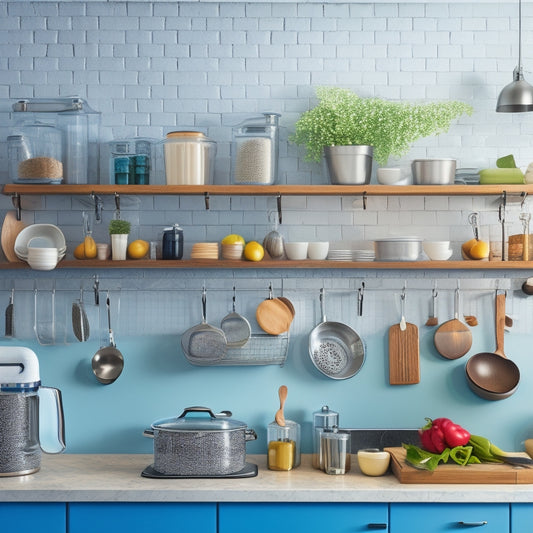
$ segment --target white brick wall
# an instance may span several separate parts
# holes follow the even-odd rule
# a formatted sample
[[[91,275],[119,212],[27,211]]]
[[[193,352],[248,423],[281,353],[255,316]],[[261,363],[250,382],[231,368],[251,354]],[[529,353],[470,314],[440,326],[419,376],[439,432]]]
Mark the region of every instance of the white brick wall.
[[[6,138],[9,105],[17,98],[79,94],[103,114],[102,140],[136,135],[162,138],[169,129],[186,126],[202,127],[218,144],[216,182],[229,182],[229,146],[232,126],[251,113],[270,110],[282,113],[280,176],[281,183],[325,183],[322,166],[304,163],[302,150],[286,142],[299,115],[313,103],[313,86],[332,84],[352,88],[362,95],[413,100],[433,98],[465,100],[476,108],[473,117],[464,117],[444,135],[419,141],[400,163],[405,168],[413,157],[449,156],[457,158],[461,167],[493,166],[497,157],[512,152],[521,166],[533,160],[531,115],[496,115],[494,108],[498,92],[509,80],[517,59],[517,7],[514,2],[406,3],[318,3],[154,2],[0,2],[0,139]],[[415,228],[428,237],[452,235],[459,241],[471,228],[461,226],[473,204],[469,198],[370,199],[365,213],[352,205],[352,199],[288,199],[284,200],[284,228],[289,238],[324,238],[328,235],[373,238],[394,231],[412,233]],[[199,227],[185,229],[215,239],[222,230],[240,231],[258,239],[268,222],[265,210],[275,208],[272,199],[234,199],[220,210],[203,211],[203,199],[181,198],[179,214],[174,199],[143,199],[131,207],[131,215],[141,221],[145,238],[155,238],[162,226],[175,220]],[[61,218],[66,225],[80,217],[76,212],[85,207],[79,199],[46,199],[42,206],[49,210],[74,210],[68,215],[36,211],[35,220]],[[533,5],[525,3],[523,10],[523,56],[526,78],[533,79]],[[6,150],[3,141],[0,145],[0,168],[5,169]],[[476,202],[476,209],[494,210],[490,201]],[[66,232],[76,241],[79,230],[76,223]],[[9,208],[9,199],[1,198],[0,207]],[[6,182],[4,169],[0,176]]]

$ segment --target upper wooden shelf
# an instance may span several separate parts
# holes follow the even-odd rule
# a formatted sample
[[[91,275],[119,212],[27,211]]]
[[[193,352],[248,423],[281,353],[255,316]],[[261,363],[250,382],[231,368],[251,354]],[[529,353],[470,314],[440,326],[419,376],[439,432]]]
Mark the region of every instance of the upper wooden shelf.
[[[505,193],[510,194],[533,193],[533,184],[461,185],[439,185],[429,186],[423,185],[389,186],[376,184],[364,185],[269,185],[265,186],[257,185],[190,185],[178,186],[168,185],[108,185],[89,184],[77,185],[32,185],[4,184],[3,189],[3,195],[83,195],[92,194],[111,195],[115,194],[126,195],[172,195],[269,196],[389,196],[496,196]]]

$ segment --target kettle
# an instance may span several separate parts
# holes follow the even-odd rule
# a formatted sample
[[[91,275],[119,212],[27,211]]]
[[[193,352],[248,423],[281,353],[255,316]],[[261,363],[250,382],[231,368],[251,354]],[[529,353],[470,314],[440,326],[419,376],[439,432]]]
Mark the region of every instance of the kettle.
[[[61,393],[58,389],[40,386],[39,363],[36,355],[31,349],[24,347],[0,347],[0,476],[17,476],[31,474],[39,470],[41,463],[41,452],[52,453],[60,453],[65,449],[64,420]]]

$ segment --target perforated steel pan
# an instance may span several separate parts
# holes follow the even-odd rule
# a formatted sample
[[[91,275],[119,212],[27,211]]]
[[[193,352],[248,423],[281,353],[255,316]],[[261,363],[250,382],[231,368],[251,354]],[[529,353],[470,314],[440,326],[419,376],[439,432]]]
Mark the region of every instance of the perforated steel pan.
[[[365,350],[364,343],[356,332],[345,324],[338,322],[327,322],[325,310],[325,291],[321,288],[320,295],[322,322],[311,331],[309,338],[309,355],[315,367],[323,374],[332,379],[340,380],[352,377],[361,369],[365,358]]]

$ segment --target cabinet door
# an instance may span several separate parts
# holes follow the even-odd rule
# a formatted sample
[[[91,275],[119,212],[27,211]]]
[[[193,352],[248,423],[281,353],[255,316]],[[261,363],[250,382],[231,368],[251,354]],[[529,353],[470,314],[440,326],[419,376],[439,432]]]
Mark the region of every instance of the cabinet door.
[[[509,533],[509,504],[489,504],[467,503],[463,504],[449,503],[392,503],[390,509],[390,533],[411,533],[415,532],[432,533],[439,533],[459,530],[463,531],[474,531],[478,533]]]
[[[520,503],[518,504],[511,504],[511,533],[531,533],[532,528],[531,524],[533,521],[533,504],[527,503]]]
[[[21,529],[37,530],[41,533],[66,533],[66,504],[62,503],[0,503],[0,530],[7,532],[21,531]]]
[[[72,503],[69,504],[68,529],[69,533],[146,533],[150,531],[159,531],[167,533],[216,533],[216,503]]]
[[[219,533],[284,533],[322,533],[326,532],[343,533],[351,533],[372,530],[388,531],[388,505],[375,503],[370,504],[356,503],[219,503]]]

